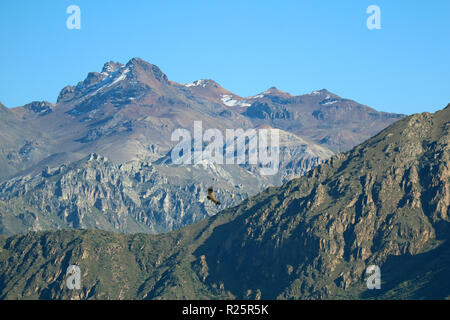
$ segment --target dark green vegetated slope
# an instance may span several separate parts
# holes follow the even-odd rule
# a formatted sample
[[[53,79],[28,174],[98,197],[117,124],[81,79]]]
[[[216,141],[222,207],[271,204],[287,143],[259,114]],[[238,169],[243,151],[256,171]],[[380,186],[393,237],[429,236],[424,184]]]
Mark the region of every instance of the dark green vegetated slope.
[[[97,231],[59,231],[2,238],[0,248],[0,299],[28,298],[39,299],[213,299],[221,298],[258,299],[372,299],[442,299],[450,297],[450,219],[449,215],[450,191],[449,149],[450,106],[434,114],[418,114],[401,120],[347,153],[335,156],[301,178],[290,181],[279,188],[270,188],[234,208],[228,209],[209,219],[174,232],[155,236],[143,235],[120,235]],[[65,288],[65,270],[71,264],[78,264],[82,272],[82,290],[71,291]],[[365,269],[372,264],[381,266],[382,290],[367,290]]]

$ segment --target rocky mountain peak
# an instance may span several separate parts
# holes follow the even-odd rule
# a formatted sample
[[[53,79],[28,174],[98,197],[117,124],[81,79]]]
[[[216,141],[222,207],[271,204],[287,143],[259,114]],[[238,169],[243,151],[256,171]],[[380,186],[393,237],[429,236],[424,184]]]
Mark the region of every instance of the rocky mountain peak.
[[[155,79],[159,82],[164,83],[168,83],[168,78],[162,71],[158,66],[151,64],[140,58],[132,58],[125,66],[130,69],[133,75],[139,77],[147,77]]]
[[[279,88],[272,86],[274,87],[271,87],[265,91],[258,94],[254,96],[249,97],[246,99],[262,99],[266,98],[270,99],[274,99],[275,101],[279,101],[279,99],[285,100],[289,99],[293,96],[287,92],[282,91],[278,89]]]
[[[168,77],[162,72],[160,68],[155,65],[149,63],[140,58],[133,58],[125,65],[119,62],[110,61],[104,64],[101,72],[89,72],[86,78],[75,86],[67,86],[62,89],[58,97],[57,102],[68,101],[77,98],[89,97],[105,90],[126,79],[131,80],[150,85],[158,85],[158,83],[168,84]]]
[[[325,102],[333,100],[334,101],[338,99],[342,99],[340,96],[331,92],[326,89],[320,89],[322,90],[317,90],[312,92],[308,95],[306,96],[311,96],[318,99],[325,100]]]
[[[45,101],[34,101],[30,103],[25,105],[24,104],[24,108],[37,114],[40,116],[46,115],[52,112],[53,112],[54,103],[53,105],[52,103]]]
[[[271,87],[267,90],[264,92],[267,94],[289,94],[287,93],[282,91],[277,88],[278,87],[272,86],[274,87]]]
[[[58,103],[62,102],[70,97],[74,93],[75,87],[70,85],[68,85],[64,87],[60,92],[57,99],[57,103]]]
[[[217,89],[222,88],[218,83],[213,80],[209,79],[199,79],[201,80],[197,80],[191,83],[185,84],[186,87],[209,88],[215,88]]]
[[[109,74],[114,72],[118,70],[124,66],[124,65],[118,62],[108,61],[110,62],[105,63],[102,70],[102,73],[107,73]]]

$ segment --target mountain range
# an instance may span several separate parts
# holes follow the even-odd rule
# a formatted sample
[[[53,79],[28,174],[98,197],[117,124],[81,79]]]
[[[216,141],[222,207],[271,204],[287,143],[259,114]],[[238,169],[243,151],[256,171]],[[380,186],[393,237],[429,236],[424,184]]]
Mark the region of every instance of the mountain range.
[[[450,299],[450,214],[450,104],[444,109],[435,113],[415,114],[398,121],[349,151],[335,155],[304,174],[277,187],[269,187],[258,194],[197,223],[171,232],[157,235],[140,234],[126,235],[97,230],[66,230],[39,232],[0,238],[0,299],[281,299]],[[65,286],[66,268],[74,263],[81,268],[81,290],[68,290]],[[367,290],[367,267],[375,264],[381,269],[381,290]],[[87,161],[102,161],[98,156]]]
[[[235,205],[270,186],[278,186],[305,173],[338,152],[345,151],[372,136],[405,115],[380,112],[352,100],[342,98],[324,89],[297,97],[273,88],[251,97],[241,97],[223,88],[213,80],[198,80],[188,84],[181,84],[170,80],[158,67],[139,58],[133,58],[127,63],[107,62],[100,72],[90,72],[84,80],[73,86],[69,85],[62,89],[55,103],[37,101],[10,109],[0,104],[0,222],[0,234],[9,235],[34,231],[67,228],[91,228],[129,233],[138,232],[152,233],[167,232],[212,216],[222,209]],[[280,130],[280,163],[277,175],[263,177],[255,166],[216,165],[206,162],[195,165],[177,165],[170,162],[170,155],[175,142],[171,141],[172,131],[180,128],[193,129],[194,121],[201,121],[204,129],[215,128],[224,133],[226,129],[275,128]],[[222,203],[221,207],[210,206],[206,200],[207,188],[214,187]]]

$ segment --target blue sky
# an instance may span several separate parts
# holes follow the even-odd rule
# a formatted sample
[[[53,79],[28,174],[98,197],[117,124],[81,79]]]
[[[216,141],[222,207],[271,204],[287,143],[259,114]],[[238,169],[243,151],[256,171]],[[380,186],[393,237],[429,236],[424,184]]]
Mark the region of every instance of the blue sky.
[[[301,94],[325,88],[343,97],[350,98],[379,110],[409,114],[426,111],[433,112],[447,105],[450,101],[450,0],[421,1],[393,0],[290,1],[242,0],[139,1],[63,0],[50,1],[0,0],[0,71],[0,101],[8,107],[19,106],[37,99],[55,102],[60,89],[69,84],[73,85],[85,78],[89,71],[100,71],[105,62],[111,60],[125,63],[133,57],[140,57],[158,66],[174,81],[185,83],[204,78],[213,79],[229,90],[242,96],[254,95],[273,86],[293,94]],[[66,29],[66,8],[73,3],[81,8],[81,30]],[[366,26],[367,15],[366,8],[373,3],[381,8],[381,30],[369,30]]]

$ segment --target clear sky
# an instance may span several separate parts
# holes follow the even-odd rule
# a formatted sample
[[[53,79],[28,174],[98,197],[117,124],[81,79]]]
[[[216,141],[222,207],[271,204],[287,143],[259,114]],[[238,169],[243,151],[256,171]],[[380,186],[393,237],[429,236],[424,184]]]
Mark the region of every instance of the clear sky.
[[[105,62],[111,60],[125,63],[133,57],[140,57],[158,66],[174,81],[185,83],[204,78],[213,79],[229,90],[242,96],[254,95],[273,86],[297,95],[325,88],[343,97],[350,98],[379,110],[409,114],[426,111],[432,112],[445,106],[450,102],[450,0],[421,1],[407,0],[332,0],[328,1],[208,0],[158,1],[44,0],[40,1],[20,0],[0,0],[0,101],[10,108],[36,100],[56,101],[59,92],[64,86],[82,81],[90,71],[100,71]],[[70,30],[66,27],[67,7],[74,4],[81,8],[81,30]],[[377,4],[381,10],[381,30],[369,30],[366,25],[368,5]]]

